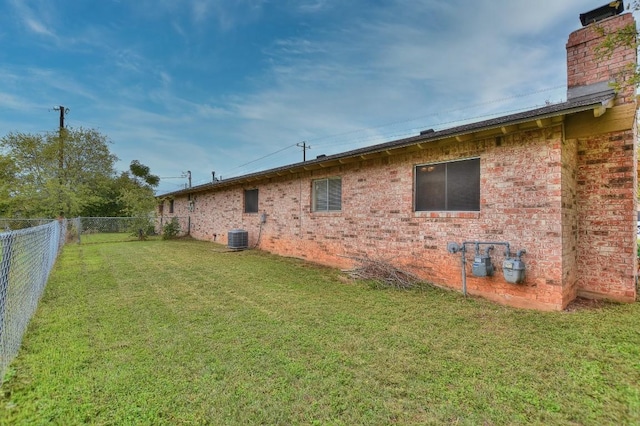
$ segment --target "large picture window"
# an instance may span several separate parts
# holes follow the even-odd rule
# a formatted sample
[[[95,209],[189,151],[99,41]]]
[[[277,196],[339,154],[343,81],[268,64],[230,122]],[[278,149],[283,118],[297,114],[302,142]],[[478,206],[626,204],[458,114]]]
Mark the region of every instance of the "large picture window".
[[[480,211],[480,159],[471,159],[444,163],[420,165],[415,167],[415,211]]]
[[[313,181],[313,200],[312,209],[314,212],[323,211],[341,211],[341,177],[331,177],[333,178],[322,179]]]
[[[254,189],[250,190],[244,190],[244,213],[258,213],[258,189]]]

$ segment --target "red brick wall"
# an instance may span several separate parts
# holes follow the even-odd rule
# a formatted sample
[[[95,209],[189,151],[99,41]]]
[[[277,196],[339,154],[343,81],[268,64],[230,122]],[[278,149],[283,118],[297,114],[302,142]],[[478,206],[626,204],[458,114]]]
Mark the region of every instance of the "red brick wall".
[[[634,132],[630,130],[578,140],[578,162],[577,187],[579,223],[578,254],[579,292],[587,296],[601,296],[626,301],[634,301],[636,296],[635,279],[637,269],[636,248],[636,201],[637,185],[636,146]]]
[[[414,153],[355,163],[258,183],[254,186],[237,187],[195,195],[195,210],[191,214],[191,235],[199,239],[212,240],[215,233],[217,242],[226,243],[229,229],[242,228],[249,231],[249,244],[281,255],[298,257],[325,264],[341,267],[351,266],[353,257],[367,256],[388,261],[410,270],[435,284],[460,289],[462,284],[460,254],[452,255],[445,248],[450,241],[502,241],[511,243],[512,252],[525,248],[528,252],[523,258],[527,266],[526,282],[520,285],[506,284],[501,269],[505,249],[498,245],[492,253],[497,271],[493,277],[477,278],[472,276],[473,247],[468,245],[467,288],[469,293],[481,295],[507,304],[547,309],[561,309],[566,303],[563,277],[565,254],[563,243],[563,173],[573,173],[562,169],[562,126],[555,126],[501,137],[443,145],[434,144]],[[417,164],[454,160],[479,156],[481,160],[481,212],[413,212],[414,168]],[[311,180],[332,176],[342,176],[342,212],[311,213]],[[258,188],[260,213],[243,214],[243,190]],[[188,200],[180,198],[175,200],[176,214],[184,214],[182,207]],[[267,215],[267,220],[260,230],[260,215],[264,211]]]
[[[563,242],[562,253],[562,270],[564,287],[563,292],[563,298],[565,303],[572,300],[576,297],[578,290],[578,281],[577,258],[579,220],[578,215],[577,178],[578,157],[577,146],[577,141],[573,140],[567,140],[563,141],[562,160],[562,238]]]
[[[576,286],[566,285],[569,299],[573,293],[590,297],[604,297],[627,301],[635,301],[636,293],[635,279],[637,272],[636,243],[637,175],[636,133],[634,129],[629,131],[609,133],[566,142],[567,146],[575,144],[576,159],[568,158],[570,150],[566,149],[563,164],[575,163],[575,196],[572,203],[572,193],[566,192],[563,200],[567,204],[575,204],[575,210],[568,209],[563,218],[565,225],[565,280],[576,281]],[[610,56],[598,57],[596,50],[603,40],[603,36],[627,27],[635,34],[635,22],[631,13],[626,13],[583,28],[571,34],[567,43],[568,81],[569,88],[601,82],[617,81],[622,86],[616,97],[616,104],[635,103],[635,87],[623,84],[635,69],[638,54],[633,46],[618,46]],[[575,251],[575,265],[571,261],[570,251]],[[574,224],[573,219],[574,211],[577,216]]]
[[[631,13],[625,13],[582,28],[572,33],[569,37],[567,45],[567,82],[569,88],[614,80],[622,82],[630,78],[630,72],[636,68],[629,68],[629,64],[636,64],[637,54],[636,49],[632,46],[620,46],[615,49],[610,56],[599,58],[595,49],[602,43],[604,35],[612,33],[631,25],[635,33],[635,22]],[[632,102],[635,95],[635,89],[629,86],[620,92],[615,100],[619,104]]]

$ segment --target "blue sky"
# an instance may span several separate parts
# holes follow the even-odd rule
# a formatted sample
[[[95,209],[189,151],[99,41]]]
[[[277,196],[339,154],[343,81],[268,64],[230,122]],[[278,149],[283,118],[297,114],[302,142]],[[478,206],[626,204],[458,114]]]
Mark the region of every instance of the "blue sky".
[[[184,171],[191,170],[193,186],[211,181],[211,171],[226,178],[302,161],[302,150],[295,144],[305,141],[311,146],[306,158],[336,153],[412,135],[429,128],[440,129],[566,99],[565,45],[570,32],[580,27],[579,15],[607,3],[603,0],[474,0],[369,0],[100,0],[0,0],[0,136],[15,131],[30,133],[56,130],[59,114],[51,109],[59,104],[71,109],[65,120],[70,127],[94,128],[111,138],[111,151],[119,157],[118,168],[123,171],[134,158],[149,166],[152,172],[162,177],[159,194],[185,187]]]

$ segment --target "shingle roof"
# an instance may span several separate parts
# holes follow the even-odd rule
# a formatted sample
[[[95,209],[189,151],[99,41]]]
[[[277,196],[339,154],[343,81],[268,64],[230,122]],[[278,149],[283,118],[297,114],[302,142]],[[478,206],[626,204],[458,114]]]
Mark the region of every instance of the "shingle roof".
[[[475,132],[487,130],[565,115],[589,110],[609,103],[615,96],[614,91],[609,89],[603,92],[571,99],[565,102],[549,105],[539,108],[486,120],[462,125],[438,131],[427,131],[419,135],[374,145],[336,154],[323,156],[315,159],[279,167],[197,186],[164,194],[158,197],[164,197],[205,191],[215,187],[231,185],[246,181],[256,180],[284,172],[289,172],[309,166],[348,158],[377,153],[423,143],[433,142],[447,138],[471,134]]]

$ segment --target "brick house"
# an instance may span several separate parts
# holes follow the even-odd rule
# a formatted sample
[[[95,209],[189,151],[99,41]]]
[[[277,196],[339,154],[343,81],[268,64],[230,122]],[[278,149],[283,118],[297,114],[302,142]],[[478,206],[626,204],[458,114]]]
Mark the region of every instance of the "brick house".
[[[230,229],[246,229],[249,246],[285,256],[291,256],[337,267],[353,267],[353,257],[383,258],[437,285],[457,289],[512,306],[559,311],[577,296],[632,302],[636,299],[637,260],[636,255],[637,168],[636,157],[636,98],[633,86],[615,93],[609,83],[637,61],[634,47],[619,47],[610,58],[599,59],[593,51],[604,35],[635,23],[631,13],[623,13],[584,27],[572,33],[567,44],[568,89],[566,102],[436,132],[428,130],[416,136],[160,195],[159,213],[164,223],[174,216],[182,219],[182,226],[193,238],[227,243]],[[523,281],[514,285],[504,278],[505,245],[477,245],[473,242],[509,243],[512,258],[522,248],[525,273]],[[490,254],[495,273],[476,276],[476,255]],[[464,253],[448,251],[450,242],[470,242]],[[462,255],[466,261],[466,273],[462,274]]]

